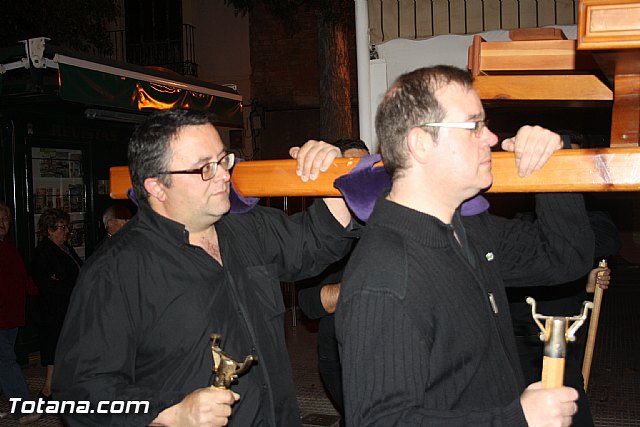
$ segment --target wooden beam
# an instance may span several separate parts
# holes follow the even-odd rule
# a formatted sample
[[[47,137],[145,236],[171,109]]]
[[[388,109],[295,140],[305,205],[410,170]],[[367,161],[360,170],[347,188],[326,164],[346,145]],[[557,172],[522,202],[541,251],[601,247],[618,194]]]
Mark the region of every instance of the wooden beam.
[[[528,41],[551,40],[568,40],[562,29],[556,28],[518,28],[516,29],[509,30],[509,38],[513,41]]]
[[[592,70],[598,68],[591,54],[587,52],[576,51],[576,40],[541,40],[535,41],[529,40],[527,41],[488,42],[472,44],[472,49],[479,49],[479,63],[480,72],[506,71],[510,72],[517,71],[580,70]]]
[[[640,190],[640,147],[635,147],[563,150],[555,154],[544,168],[525,178],[518,177],[513,153],[497,152],[492,155],[494,183],[489,191],[497,193],[560,192],[627,192]],[[338,196],[339,192],[333,186],[334,180],[350,171],[357,163],[358,159],[336,159],[328,171],[320,175],[318,180],[304,183],[295,175],[295,160],[271,160],[242,162],[236,165],[232,177],[234,187],[245,196],[269,197],[280,196]],[[127,167],[111,167],[110,193],[112,198],[126,198],[126,190],[132,186]]]
[[[494,153],[493,160],[493,169],[494,183],[489,192],[511,193],[534,192],[624,192],[640,190],[640,147],[625,147],[623,148],[610,148],[563,150],[556,153],[544,168],[527,177],[522,178],[518,177],[512,154],[503,152]]]
[[[571,100],[594,101],[613,101],[613,92],[596,75],[568,74],[566,75],[481,75],[474,77],[474,87],[482,100]]]
[[[640,73],[635,74],[623,75],[616,74],[615,79],[615,85],[614,102],[612,114],[612,124],[610,145],[613,147],[630,146],[636,146],[640,145]]]

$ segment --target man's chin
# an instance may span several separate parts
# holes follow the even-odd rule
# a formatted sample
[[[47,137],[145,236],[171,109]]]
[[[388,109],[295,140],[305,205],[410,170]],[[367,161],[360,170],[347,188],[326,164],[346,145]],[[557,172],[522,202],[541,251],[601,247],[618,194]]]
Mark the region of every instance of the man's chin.
[[[224,203],[220,203],[219,205],[219,209],[220,215],[225,215],[229,213],[231,208],[231,204],[229,200],[227,199]]]
[[[489,171],[488,175],[483,176],[479,181],[478,190],[480,192],[485,191],[490,188],[493,184],[493,176]]]
[[[488,185],[487,185],[483,188],[480,190],[480,192],[484,192],[490,189],[493,184],[493,180],[491,180]]]

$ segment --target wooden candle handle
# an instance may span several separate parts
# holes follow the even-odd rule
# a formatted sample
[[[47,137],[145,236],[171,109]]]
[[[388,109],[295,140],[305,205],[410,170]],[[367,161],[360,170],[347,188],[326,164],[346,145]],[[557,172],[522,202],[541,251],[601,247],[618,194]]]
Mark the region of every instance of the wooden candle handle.
[[[543,359],[542,382],[543,388],[549,388],[562,387],[564,378],[565,358],[553,358],[555,357],[544,356]]]

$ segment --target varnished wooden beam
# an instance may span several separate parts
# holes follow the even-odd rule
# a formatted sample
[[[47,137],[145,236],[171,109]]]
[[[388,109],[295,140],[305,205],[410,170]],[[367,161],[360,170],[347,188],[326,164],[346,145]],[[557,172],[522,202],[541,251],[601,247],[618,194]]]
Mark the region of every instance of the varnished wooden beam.
[[[610,101],[614,98],[612,90],[595,75],[587,74],[554,74],[550,75],[481,75],[474,77],[474,87],[482,100],[571,100],[594,101]]]
[[[489,191],[497,193],[560,192],[627,192],[640,190],[640,148],[636,147],[565,150],[555,154],[544,168],[525,178],[518,177],[513,153],[497,152],[492,155],[494,183]],[[334,180],[350,171],[357,163],[358,159],[336,159],[327,172],[323,173],[317,181],[301,182],[295,173],[295,160],[272,160],[243,162],[236,165],[232,178],[235,187],[242,194],[246,196],[268,197],[273,196],[338,196],[339,192],[333,186]],[[111,198],[126,198],[126,190],[132,186],[127,167],[111,167]]]
[[[472,49],[480,49],[479,58],[480,63],[479,68],[481,73],[489,73],[495,71],[528,71],[537,70],[541,71],[558,70],[590,70],[598,68],[590,53],[576,51],[576,40],[528,40],[526,41],[487,42],[472,45]]]

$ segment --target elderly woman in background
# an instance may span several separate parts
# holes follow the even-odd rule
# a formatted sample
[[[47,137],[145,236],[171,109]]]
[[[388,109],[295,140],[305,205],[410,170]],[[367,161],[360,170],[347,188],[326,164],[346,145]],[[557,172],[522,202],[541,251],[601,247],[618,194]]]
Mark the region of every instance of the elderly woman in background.
[[[39,236],[40,240],[35,252],[32,262],[32,276],[39,290],[41,326],[40,330],[41,342],[41,365],[48,367],[45,381],[39,397],[46,400],[50,398],[56,346],[70,300],[71,293],[78,275],[82,261],[74,250],[67,242],[70,232],[70,217],[68,213],[58,209],[49,209],[41,215],[38,222]]]

